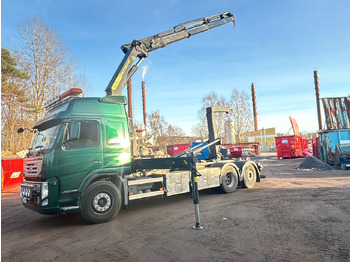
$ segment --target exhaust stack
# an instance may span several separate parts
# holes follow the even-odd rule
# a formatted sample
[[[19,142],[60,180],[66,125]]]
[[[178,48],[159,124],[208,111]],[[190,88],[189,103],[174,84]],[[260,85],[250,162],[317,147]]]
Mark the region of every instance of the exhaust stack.
[[[143,117],[145,128],[147,125],[147,120],[146,107],[146,103],[145,88],[145,83],[146,82],[142,81],[142,93],[143,109]]]
[[[251,86],[252,99],[253,109],[254,123],[254,127],[255,131],[259,131],[258,130],[257,113],[256,102],[255,87],[253,82]]]
[[[127,83],[127,90],[128,106],[128,116],[131,120],[133,118],[132,113],[132,96],[131,83],[131,79],[129,79]]]

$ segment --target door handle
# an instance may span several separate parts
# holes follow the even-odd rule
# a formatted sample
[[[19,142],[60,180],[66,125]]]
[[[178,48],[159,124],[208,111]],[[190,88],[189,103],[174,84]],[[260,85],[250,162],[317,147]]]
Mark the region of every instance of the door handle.
[[[93,160],[93,163],[96,164],[101,164],[101,161],[99,160]]]

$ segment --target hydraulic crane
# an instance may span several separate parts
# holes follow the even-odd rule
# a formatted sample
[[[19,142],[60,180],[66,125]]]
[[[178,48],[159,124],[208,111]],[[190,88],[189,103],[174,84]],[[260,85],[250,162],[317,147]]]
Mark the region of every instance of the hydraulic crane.
[[[219,14],[182,23],[170,30],[160,33],[156,35],[139,40],[135,40],[128,44],[121,46],[121,48],[125,55],[108,85],[105,91],[106,91],[107,95],[121,95],[122,92],[127,82],[137,70],[142,61],[149,56],[149,52],[162,48],[170,44],[190,37],[191,36],[198,34],[230,22],[235,26],[235,16],[230,12],[219,13]],[[140,59],[133,65],[136,58]]]

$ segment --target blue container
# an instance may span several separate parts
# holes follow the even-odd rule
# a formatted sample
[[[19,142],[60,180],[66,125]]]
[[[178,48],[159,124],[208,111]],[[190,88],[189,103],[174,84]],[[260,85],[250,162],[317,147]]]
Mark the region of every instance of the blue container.
[[[203,149],[201,153],[197,155],[197,159],[200,160],[204,160],[209,159],[209,149],[208,147],[204,149]],[[192,147],[194,147],[202,143],[203,142],[193,142],[192,145]],[[203,146],[208,144],[209,143],[204,143]]]
[[[334,161],[335,149],[337,144],[349,144],[350,142],[350,129],[337,129],[335,130],[326,130],[320,131],[319,135],[320,151],[320,158],[323,162],[334,165]]]

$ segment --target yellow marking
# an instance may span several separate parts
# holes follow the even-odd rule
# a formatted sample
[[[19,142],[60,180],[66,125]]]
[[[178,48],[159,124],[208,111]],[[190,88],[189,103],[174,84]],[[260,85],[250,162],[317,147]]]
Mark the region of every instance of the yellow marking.
[[[116,79],[112,86],[112,90],[115,91],[120,82],[124,73],[127,68],[129,64],[129,63],[134,61],[136,57],[135,56],[131,56],[131,59],[128,59],[123,68],[123,69]]]
[[[113,84],[112,89],[113,91],[116,90],[116,89],[120,82],[122,78],[123,74],[124,74],[127,67],[130,62],[130,60],[128,60],[124,66],[123,70],[121,72],[118,76]]]
[[[194,182],[197,183],[198,181],[198,177],[194,177]]]
[[[184,163],[187,165],[188,164],[186,160],[184,160]]]

